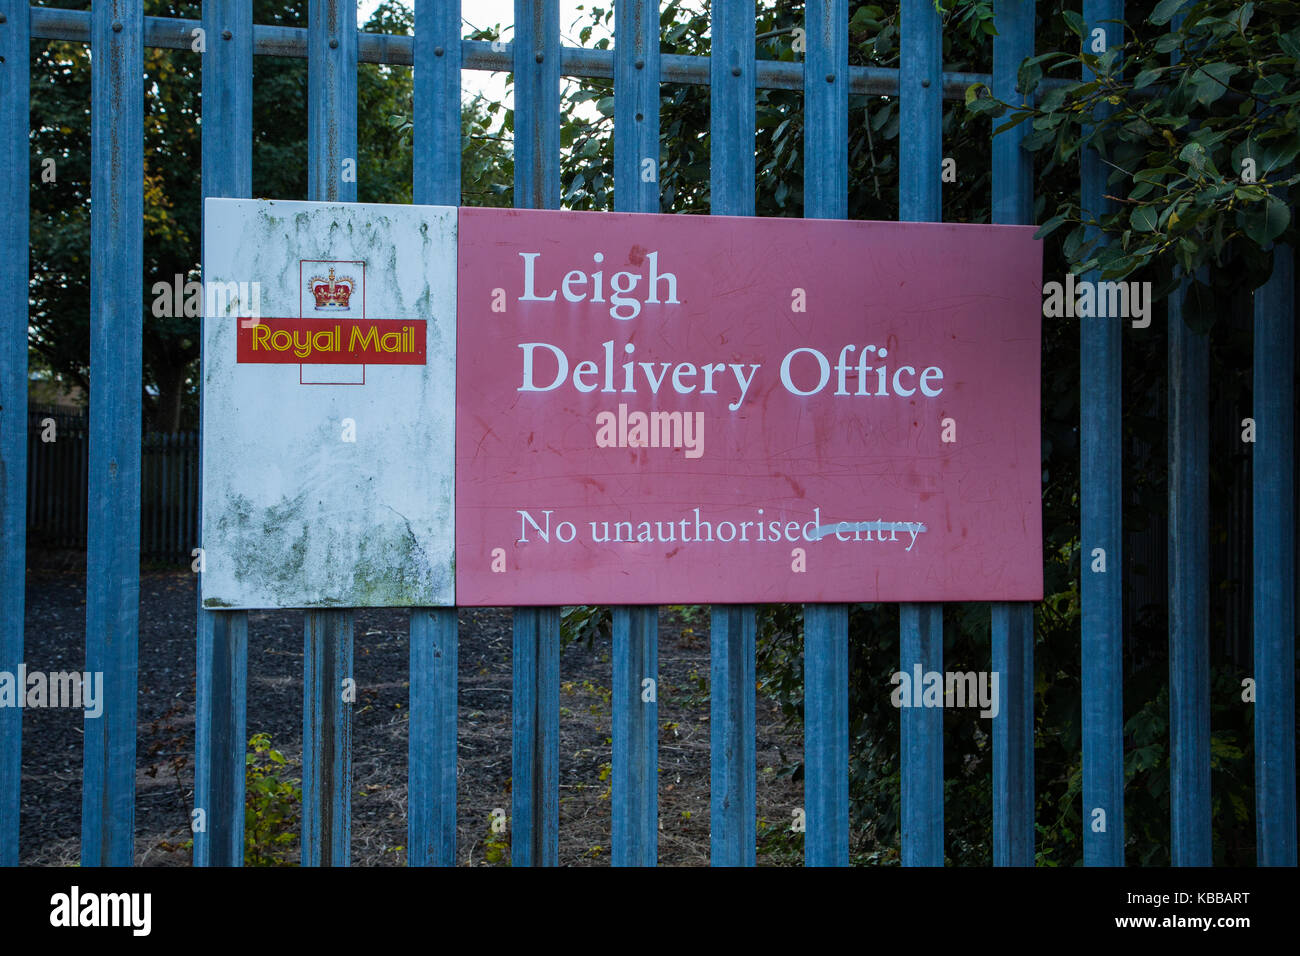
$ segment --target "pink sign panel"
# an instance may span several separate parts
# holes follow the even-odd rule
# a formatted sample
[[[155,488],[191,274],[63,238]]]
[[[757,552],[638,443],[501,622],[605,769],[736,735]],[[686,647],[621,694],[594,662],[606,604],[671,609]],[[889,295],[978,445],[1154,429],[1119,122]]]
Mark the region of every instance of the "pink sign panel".
[[[1030,227],[467,209],[460,210],[458,284],[456,596],[460,605],[523,605],[1007,600],[1042,599],[1040,392],[1041,251]]]

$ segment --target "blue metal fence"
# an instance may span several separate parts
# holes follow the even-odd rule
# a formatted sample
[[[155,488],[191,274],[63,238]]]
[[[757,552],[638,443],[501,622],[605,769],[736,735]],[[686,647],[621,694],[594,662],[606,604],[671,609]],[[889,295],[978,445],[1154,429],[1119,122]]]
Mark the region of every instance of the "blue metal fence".
[[[753,216],[756,88],[804,90],[806,213],[813,218],[846,216],[848,94],[870,92],[899,96],[907,147],[900,151],[900,218],[916,221],[940,219],[941,104],[982,80],[1002,99],[1014,99],[1016,68],[1033,51],[1034,7],[1023,0],[997,0],[993,76],[943,72],[941,25],[932,0],[902,0],[900,69],[848,66],[848,0],[807,0],[805,62],[755,61],[753,0],[713,0],[711,57],[660,56],[658,3],[618,0],[613,51],[562,48],[557,0],[515,0],[515,40],[503,50],[461,39],[459,2],[415,0],[415,37],[377,37],[356,31],[355,0],[311,0],[307,29],[253,26],[250,0],[206,0],[200,22],[144,18],[140,0],[96,0],[91,14],[0,0],[0,492],[0,670],[22,661],[26,438],[29,43],[35,37],[89,41],[93,48],[92,390],[90,415],[86,668],[106,673],[105,716],[86,725],[82,863],[92,865],[132,863],[140,496],[142,167],[143,51],[146,45],[190,50],[193,29],[203,26],[203,189],[207,196],[250,196],[253,56],[266,53],[308,59],[310,200],[354,201],[356,185],[337,176],[342,159],[356,156],[357,61],[414,64],[414,196],[417,203],[459,203],[460,79],[462,69],[511,69],[515,76],[515,201],[520,206],[556,208],[560,198],[560,80],[563,75],[614,77],[617,210],[658,211],[658,185],[636,175],[642,159],[659,160],[658,92],[661,81],[707,84],[710,89],[712,212]],[[1255,295],[1255,559],[1256,789],[1260,864],[1296,864],[1294,713],[1293,294],[1290,249],[1277,250],[1273,279]],[[1082,553],[1103,549],[1113,574],[1083,573],[1083,802],[1085,863],[1123,864],[1120,332],[1118,323],[1082,322]],[[1209,863],[1208,699],[1204,493],[1206,409],[1187,389],[1204,357],[1204,341],[1181,331],[1171,337],[1171,684],[1179,698],[1171,725],[1175,864]],[[199,612],[195,806],[207,819],[194,839],[197,865],[242,863],[247,612]],[[516,608],[514,614],[512,857],[515,865],[553,865],[558,855],[559,614],[556,608]],[[456,804],[456,610],[412,608],[411,613],[409,863],[454,863]],[[336,689],[352,665],[352,611],[305,612],[303,863],[344,866],[349,862],[351,721]],[[719,605],[712,610],[712,862],[739,865],[755,863],[755,608]],[[848,614],[841,604],[805,608],[807,863],[848,863]],[[656,676],[657,609],[625,606],[614,611],[613,860],[624,865],[657,861],[657,725],[654,709],[631,705],[638,677]],[[1003,698],[994,726],[994,854],[997,865],[1033,865],[1033,607],[998,603],[992,613],[992,667],[1000,673]],[[902,856],[907,865],[942,865],[944,858],[942,711],[909,707],[901,722]],[[1032,222],[1032,165],[1020,146],[1024,125],[993,138],[993,219],[1001,224]],[[21,711],[0,709],[0,864],[17,862]],[[942,606],[913,604],[901,607],[900,667],[942,671]],[[1083,0],[1083,19],[1117,44],[1123,0]],[[1081,164],[1083,206],[1098,209],[1105,191],[1105,169],[1089,154]]]

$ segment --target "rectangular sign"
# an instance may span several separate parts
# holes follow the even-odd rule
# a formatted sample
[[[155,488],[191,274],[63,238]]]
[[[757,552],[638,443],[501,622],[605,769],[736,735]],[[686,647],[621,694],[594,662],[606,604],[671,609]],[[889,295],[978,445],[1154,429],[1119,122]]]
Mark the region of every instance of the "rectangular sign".
[[[320,364],[426,364],[425,343],[425,321],[417,320],[263,318],[257,325],[237,328],[237,363],[287,364],[292,356],[295,361]]]
[[[457,393],[457,603],[464,605],[1040,600],[1042,596],[1040,392],[1041,251],[1029,227],[466,209],[460,210]]]
[[[454,409],[457,209],[443,207],[208,199],[204,208],[202,602],[208,608],[443,606],[454,604]]]

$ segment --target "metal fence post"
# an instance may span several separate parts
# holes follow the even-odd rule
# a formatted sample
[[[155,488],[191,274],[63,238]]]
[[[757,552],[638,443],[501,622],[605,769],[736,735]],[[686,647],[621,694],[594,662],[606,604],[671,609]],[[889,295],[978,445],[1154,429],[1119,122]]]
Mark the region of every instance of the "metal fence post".
[[[900,221],[939,221],[942,217],[941,197],[942,47],[941,22],[931,0],[903,0],[901,17],[899,91],[901,129],[909,130],[909,144],[900,150]],[[901,711],[900,794],[902,865],[942,866],[944,862],[942,709],[907,707]],[[942,605],[901,604],[900,608],[901,670],[909,674],[918,663],[924,671],[943,671]]]
[[[994,603],[991,616],[992,668],[1000,677],[1000,705],[993,723],[994,864],[1001,866],[1033,866],[1035,858],[1035,818],[1033,732],[1034,694],[1034,607],[1027,603]],[[1030,155],[1020,147],[1027,128],[1022,124],[993,136],[993,172],[992,219],[994,223],[1031,224],[1033,219],[1033,163]],[[1017,66],[1034,52],[1035,5],[1016,0],[997,0],[995,7],[997,34],[993,40],[993,94],[1004,102],[1016,102]]]
[[[1253,393],[1256,440],[1253,452],[1254,601],[1255,755],[1257,856],[1259,866],[1296,866],[1297,860],[1296,746],[1295,729],[1295,590],[1296,586],[1294,477],[1295,333],[1294,254],[1292,248],[1275,244],[1272,276],[1254,295],[1254,372]]]
[[[341,681],[352,676],[354,613],[352,609],[308,610],[304,623],[303,826],[302,865],[346,866],[350,861],[352,720],[351,706],[343,700]],[[357,37],[355,0],[310,0],[308,35],[309,90],[308,155],[309,200],[317,201],[356,202]]]
[[[23,660],[28,461],[27,385],[28,381],[29,189],[30,14],[27,0],[0,0],[0,111],[0,207],[6,211],[0,218],[0,543],[0,670],[15,674]],[[17,866],[19,850],[22,709],[0,707],[0,866]]]
[[[848,866],[849,857],[848,605],[806,605],[804,611],[805,679],[805,861],[808,866]],[[848,187],[848,5],[846,0],[809,0],[805,8],[807,47],[804,69],[804,97],[805,217],[847,219]]]
[[[616,866],[651,866],[657,862],[658,830],[658,775],[657,670],[658,606],[625,606],[612,608],[614,649],[611,861]],[[615,5],[615,208],[620,211],[652,213],[659,211],[659,21],[657,0],[618,0]]]
[[[1080,319],[1081,432],[1080,437],[1080,506],[1082,632],[1081,636],[1084,864],[1117,867],[1124,864],[1123,788],[1122,553],[1122,360],[1122,339],[1119,319]],[[1110,169],[1092,149],[1081,153],[1081,205],[1095,216],[1109,210],[1106,185]],[[1122,43],[1121,25],[1107,21],[1123,18],[1123,0],[1084,0],[1085,38],[1095,29],[1104,30],[1107,49]],[[1095,281],[1096,273],[1084,277]]]
[[[141,0],[99,0],[92,8],[92,74],[91,367],[96,381],[90,395],[90,427],[86,610],[86,671],[103,673],[103,711],[99,717],[85,719],[81,865],[86,866],[127,866],[133,864],[137,691],[140,520],[142,341],[143,209],[143,14]]]
[[[458,624],[456,607],[443,608],[413,608],[410,613],[410,701],[408,769],[408,866],[455,865],[457,800]],[[459,205],[461,189],[461,3],[457,0],[415,0],[413,197],[417,204]]]
[[[558,782],[559,608],[515,608],[514,612],[513,763],[511,842],[513,865],[558,866]],[[515,206],[522,208],[559,208],[560,199],[559,93],[560,57],[558,0],[515,0],[515,32],[512,51],[515,68]]]
[[[756,790],[754,648],[756,609],[752,604],[715,607],[711,613],[711,861],[714,866],[754,866],[756,858]],[[715,0],[712,6],[710,73],[710,190],[712,215],[753,215],[755,210],[755,9],[753,0]]]

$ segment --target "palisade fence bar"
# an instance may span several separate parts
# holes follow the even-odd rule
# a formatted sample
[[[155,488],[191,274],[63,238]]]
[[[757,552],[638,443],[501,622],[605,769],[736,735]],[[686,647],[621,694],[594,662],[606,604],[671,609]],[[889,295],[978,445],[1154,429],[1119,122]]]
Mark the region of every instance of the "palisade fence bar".
[[[1122,565],[1122,349],[1121,322],[1080,321],[1081,427],[1080,431],[1081,661],[1084,859],[1086,865],[1119,866],[1124,864],[1123,792],[1124,788],[1122,630],[1123,610]],[[1081,205],[1096,217],[1112,210],[1106,182],[1111,168],[1091,149],[1080,156]],[[1084,42],[1091,43],[1094,29],[1104,31],[1104,48],[1110,50],[1123,42],[1118,21],[1123,15],[1123,0],[1083,0]],[[1100,276],[1091,272],[1081,278],[1093,282]]]
[[[849,862],[849,826],[848,605],[805,606],[805,797],[806,814],[805,863],[810,866],[847,866]],[[805,63],[805,216],[812,218],[846,219],[848,206],[847,156],[848,104],[848,0],[809,0],[806,9],[807,47]]]
[[[1254,293],[1254,400],[1257,431],[1253,474],[1254,582],[1254,653],[1256,685],[1255,746],[1256,772],[1256,823],[1258,862],[1261,866],[1297,866],[1295,699],[1295,616],[1294,597],[1296,584],[1294,479],[1295,327],[1294,255],[1292,249],[1278,245],[1274,250],[1273,271],[1269,280]]]
[[[611,861],[614,866],[652,866],[658,860],[658,608],[653,606],[625,606],[612,609],[613,668],[612,695],[613,717]],[[615,34],[626,38],[614,48],[615,146],[614,206],[617,211],[659,213],[659,21],[657,0],[624,0],[616,5]]]
[[[899,150],[899,220],[937,223],[941,218],[942,118],[941,77],[942,36],[939,15],[930,0],[902,0],[900,43],[899,125],[908,131],[909,148]],[[901,858],[904,866],[943,866],[944,860],[942,708],[907,707],[900,712],[900,774]],[[919,664],[922,673],[943,672],[943,606],[938,604],[903,604],[900,608],[900,672],[911,674]]]
[[[5,212],[0,217],[0,670],[15,674],[24,657],[26,521],[28,346],[29,228],[30,182],[29,177],[30,19],[26,0],[0,0],[0,170],[0,208]],[[18,864],[19,808],[21,769],[21,709],[0,707],[0,866]]]
[[[239,866],[244,859],[244,836],[248,613],[241,610],[208,611],[199,602],[196,608],[195,810],[201,814],[203,826],[194,828],[194,863],[199,866]],[[203,6],[202,31],[212,39],[204,55],[202,72],[201,183],[204,197],[240,198],[252,195],[252,108],[253,52],[251,5],[243,0],[207,0]]]
[[[515,608],[513,630],[511,859],[514,866],[558,866],[559,778],[558,774],[560,618],[559,608]],[[514,203],[521,208],[558,209],[560,204],[560,29],[558,0],[515,0],[513,52],[515,111],[514,138]]]
[[[1182,316],[1182,295],[1188,284],[1184,276],[1178,292],[1168,302],[1168,394],[1169,526],[1167,531],[1169,600],[1171,862],[1176,866],[1207,866],[1213,864],[1210,790],[1210,733],[1209,596],[1203,584],[1208,572],[1209,524],[1208,475],[1203,463],[1209,460],[1209,395],[1201,383],[1209,381],[1209,335],[1189,329]],[[1184,17],[1180,14],[1171,21],[1171,29],[1176,29]],[[1173,51],[1170,61],[1177,62],[1180,53]]]
[[[354,613],[351,609],[310,609],[304,613],[304,668],[302,865],[347,866],[350,859],[351,824],[352,707],[343,700],[342,681],[352,678]],[[308,10],[308,199],[314,201],[355,202],[357,197],[357,53],[356,0],[310,0]]]
[[[92,7],[91,198],[91,295],[90,364],[96,383],[90,395],[90,417],[86,597],[86,671],[103,673],[104,701],[102,716],[85,720],[81,855],[82,866],[123,866],[133,864],[136,755],[142,385],[143,290],[133,279],[143,275],[143,16],[141,0],[101,0]]]
[[[515,78],[515,200],[520,207],[559,208],[561,76],[615,79],[616,210],[659,211],[659,83],[708,84],[711,98],[711,212],[754,215],[756,88],[804,91],[806,216],[826,219],[846,216],[848,95],[898,95],[908,148],[900,150],[900,219],[940,220],[941,109],[977,81],[1012,101],[1019,61],[1033,53],[1034,10],[1019,0],[997,0],[993,75],[942,72],[940,22],[931,0],[902,0],[900,69],[848,66],[848,0],[808,0],[804,62],[756,61],[753,0],[713,0],[712,57],[660,55],[658,3],[617,1],[613,51],[561,47],[558,0],[515,0],[515,38],[503,49],[461,38],[459,2],[415,0],[415,37],[358,33],[355,0],[311,0],[307,29],[253,25],[250,0],[205,0],[202,21],[143,17],[141,0],[96,0],[90,12],[28,6],[24,0],[0,2],[0,430],[0,669],[15,671],[23,657],[24,555],[30,496],[44,474],[27,432],[28,54],[32,38],[90,42],[95,51],[92,82],[91,399],[87,456],[87,669],[105,672],[105,715],[86,724],[82,835],[84,866],[133,862],[137,628],[142,489],[197,487],[190,470],[141,468],[152,447],[141,436],[143,47],[192,51],[196,29],[203,30],[203,188],[205,196],[251,196],[251,95],[255,54],[306,58],[309,72],[309,200],[356,201],[356,184],[342,169],[356,158],[357,62],[414,64],[414,199],[420,203],[458,204],[460,197],[460,77],[462,69],[513,71]],[[1293,273],[1291,250],[1278,248],[1273,279],[1255,295],[1255,612],[1257,858],[1262,865],[1295,865]],[[1123,864],[1120,324],[1082,321],[1081,463],[1083,794],[1085,864]],[[242,864],[248,612],[198,610],[195,864]],[[457,630],[455,608],[412,608],[408,863],[455,863]],[[304,864],[347,865],[350,847],[351,721],[339,684],[352,675],[353,611],[334,609],[304,612]],[[514,609],[512,860],[517,866],[558,863],[559,608]],[[755,607],[717,604],[711,611],[711,840],[714,865],[755,864]],[[614,609],[613,861],[638,866],[657,861],[657,708],[657,610],[639,606]],[[805,607],[807,864],[835,865],[849,862],[847,605]],[[993,726],[994,863],[1034,864],[1033,607],[1003,603],[992,606],[992,659],[1003,694]],[[1174,713],[1173,857],[1176,863],[1205,862],[1210,837],[1205,790],[1204,609],[1192,596],[1209,584],[1204,550],[1171,553],[1171,685],[1197,702]],[[905,865],[944,864],[942,710],[907,708],[901,716],[902,855]],[[1171,333],[1171,535],[1203,536],[1206,411],[1189,393],[1204,346]],[[993,222],[1032,222],[1032,170],[1020,127],[993,137]],[[19,861],[20,709],[0,709],[0,865]],[[943,605],[904,604],[900,616],[900,667],[942,671]],[[1121,41],[1122,0],[1082,0],[1086,38],[1100,26],[1110,47]],[[1081,158],[1082,205],[1102,210],[1107,167],[1089,152]],[[199,543],[178,510],[157,517],[163,536]],[[1097,548],[1108,571],[1091,572]]]
[[[1001,675],[999,712],[993,721],[993,860],[999,866],[1033,866],[1035,858],[1033,705],[1034,701],[1034,617],[1032,604],[1023,603],[994,603],[991,616],[992,670]],[[1020,147],[1027,130],[1023,123],[994,137],[992,147],[992,222],[1000,224],[1031,224],[1033,220],[1033,169],[1029,154]],[[1034,53],[1035,6],[1015,0],[996,0],[994,8],[998,32],[993,41],[993,95],[1006,103],[1024,99],[1016,91],[1016,67]]]
[[[749,604],[711,608],[711,811],[711,864],[750,867],[756,863],[756,686],[756,608]],[[755,73],[753,4],[743,0],[717,0],[712,8],[710,69],[710,211],[716,215],[754,216],[755,209]]]
[[[456,608],[413,608],[410,613],[410,707],[408,759],[408,865],[454,865],[457,810],[457,701],[458,625]],[[413,200],[419,204],[459,205],[461,189],[461,31],[460,4],[434,0],[415,0],[413,123]]]

